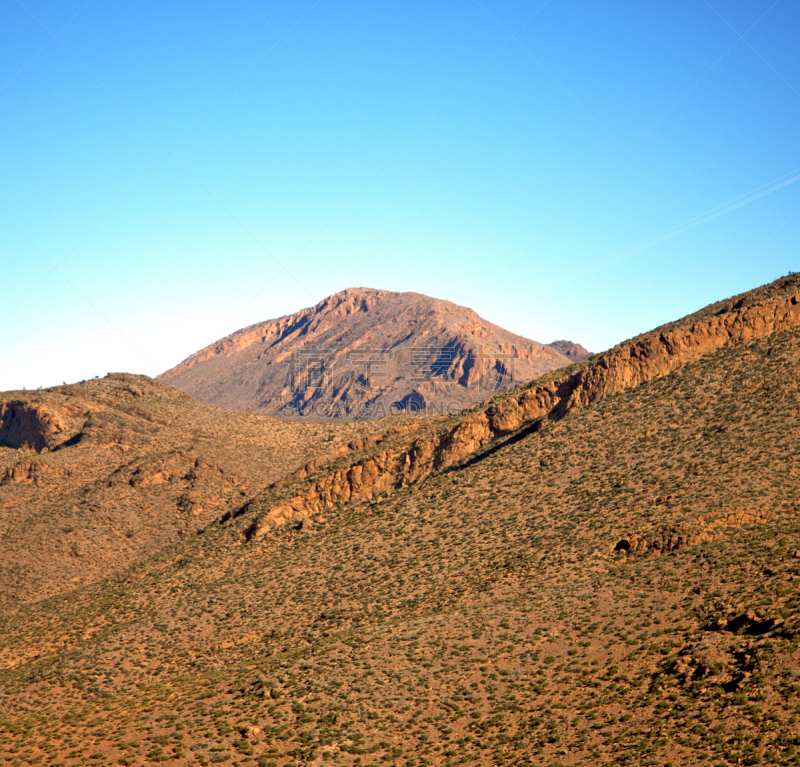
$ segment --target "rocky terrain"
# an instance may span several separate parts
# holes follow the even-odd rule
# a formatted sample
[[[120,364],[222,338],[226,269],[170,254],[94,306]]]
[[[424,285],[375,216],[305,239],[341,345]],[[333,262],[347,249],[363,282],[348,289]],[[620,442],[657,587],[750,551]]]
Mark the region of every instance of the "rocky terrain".
[[[790,275],[506,392],[471,410],[442,417],[388,417],[345,439],[338,430],[364,428],[364,424],[304,424],[330,444],[300,450],[196,532],[188,532],[107,577],[44,599],[15,604],[0,617],[0,755],[5,764],[348,765],[667,765],[797,764],[800,760],[800,344],[800,278]],[[3,427],[9,457],[0,495],[22,485],[32,494],[47,491],[48,470],[33,469],[24,462],[71,453],[74,425],[51,404],[31,400],[40,413],[34,430],[15,404]],[[194,417],[223,418],[224,411],[185,399],[174,402]],[[298,424],[230,412],[274,428]],[[31,446],[41,431],[50,442],[35,451]],[[139,388],[160,385],[137,378]]]
[[[564,340],[545,345],[516,336],[484,320],[470,309],[415,293],[397,293],[359,288],[340,292],[299,313],[247,327],[203,349],[158,378],[207,403],[270,415],[328,418],[376,418],[397,410],[454,412],[542,374],[591,356],[581,345]]]

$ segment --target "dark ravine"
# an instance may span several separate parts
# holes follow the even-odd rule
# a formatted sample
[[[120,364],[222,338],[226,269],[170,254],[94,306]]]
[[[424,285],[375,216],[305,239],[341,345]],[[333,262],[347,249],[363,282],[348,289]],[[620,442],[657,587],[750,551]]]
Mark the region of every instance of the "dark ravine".
[[[471,454],[539,421],[557,421],[571,412],[599,402],[610,396],[666,375],[712,352],[729,345],[742,344],[800,325],[800,281],[793,275],[762,293],[725,305],[715,313],[670,329],[657,330],[621,344],[587,363],[583,368],[563,378],[542,384],[532,383],[518,389],[509,396],[493,401],[478,412],[468,414],[455,427],[431,437],[417,439],[408,448],[383,450],[367,459],[331,473],[315,481],[302,492],[274,506],[250,525],[246,533],[248,540],[259,540],[274,527],[313,516],[337,505],[363,501],[419,481],[460,461]]]

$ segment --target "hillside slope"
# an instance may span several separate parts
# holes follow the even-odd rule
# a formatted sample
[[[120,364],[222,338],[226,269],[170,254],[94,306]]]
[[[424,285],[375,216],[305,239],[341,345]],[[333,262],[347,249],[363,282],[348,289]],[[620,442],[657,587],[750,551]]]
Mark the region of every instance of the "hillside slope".
[[[174,544],[116,577],[28,607],[0,623],[0,753],[8,762],[65,764],[313,764],[484,765],[797,764],[800,628],[800,280],[792,276],[632,340],[603,356],[496,398],[485,408],[393,435],[304,468],[258,494],[240,513]],[[411,455],[414,446],[433,445],[424,473],[387,486],[361,484],[296,524],[271,525],[259,535],[245,536],[271,512],[341,470],[352,478],[382,452]]]
[[[144,376],[112,374],[105,378],[34,392],[5,392],[0,397],[0,610],[65,591],[109,575],[185,535],[190,535],[249,499],[254,494],[304,462],[333,451],[366,434],[375,424],[343,424],[339,426],[294,422],[223,410],[199,402],[173,388]]]
[[[582,346],[562,340],[548,346],[514,335],[480,318],[473,310],[415,293],[402,293],[356,288],[332,295],[315,306],[292,315],[248,327],[200,351],[158,378],[208,403],[271,415],[300,415],[321,417],[372,418],[389,414],[393,410],[423,410],[430,407],[448,413],[482,401],[493,394],[590,355]]]

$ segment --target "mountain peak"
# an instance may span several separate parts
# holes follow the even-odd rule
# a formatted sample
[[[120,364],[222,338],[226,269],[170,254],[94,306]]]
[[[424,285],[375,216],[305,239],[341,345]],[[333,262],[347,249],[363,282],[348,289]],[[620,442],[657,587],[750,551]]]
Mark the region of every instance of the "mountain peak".
[[[525,339],[482,319],[474,310],[415,292],[397,292],[358,287],[340,291],[297,313],[249,326],[204,348],[174,368],[158,377],[209,404],[273,415],[314,415],[320,417],[363,418],[381,416],[393,411],[432,407],[443,412],[476,404],[492,394],[588,356],[583,347],[563,341],[562,348]]]

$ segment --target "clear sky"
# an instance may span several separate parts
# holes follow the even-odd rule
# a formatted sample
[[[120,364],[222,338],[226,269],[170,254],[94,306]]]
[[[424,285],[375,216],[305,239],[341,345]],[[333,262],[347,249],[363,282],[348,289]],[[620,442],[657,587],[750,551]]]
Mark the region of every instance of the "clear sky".
[[[569,338],[597,351],[707,304],[800,269],[800,7],[795,0],[604,2],[585,0],[391,2],[228,0],[224,2],[1,0],[0,25],[0,389],[46,386],[119,371],[159,374],[198,349],[246,325],[297,311],[351,285],[420,292],[471,307],[490,321],[540,342]]]

